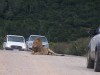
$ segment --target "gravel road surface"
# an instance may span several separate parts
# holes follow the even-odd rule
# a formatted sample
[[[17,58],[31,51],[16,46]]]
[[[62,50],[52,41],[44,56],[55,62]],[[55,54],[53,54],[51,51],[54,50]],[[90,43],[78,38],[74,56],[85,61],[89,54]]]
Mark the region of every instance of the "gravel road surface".
[[[29,52],[25,51],[18,51],[16,50],[12,51],[0,50],[0,75],[100,75],[100,72],[94,72],[94,70],[92,69],[87,69],[86,66],[86,59],[85,57],[73,56],[65,55],[67,56],[57,56],[41,55],[33,55]]]

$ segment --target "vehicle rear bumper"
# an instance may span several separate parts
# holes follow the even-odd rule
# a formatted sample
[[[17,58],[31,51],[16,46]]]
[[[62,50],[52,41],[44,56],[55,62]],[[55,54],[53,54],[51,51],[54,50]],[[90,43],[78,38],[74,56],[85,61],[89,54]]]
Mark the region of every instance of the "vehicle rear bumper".
[[[9,47],[5,47],[6,50],[13,50],[13,49]]]

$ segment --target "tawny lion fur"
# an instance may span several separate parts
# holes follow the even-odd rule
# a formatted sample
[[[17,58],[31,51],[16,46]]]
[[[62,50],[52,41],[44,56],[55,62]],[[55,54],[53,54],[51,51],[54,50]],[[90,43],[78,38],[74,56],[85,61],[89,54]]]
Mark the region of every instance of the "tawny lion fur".
[[[32,50],[32,54],[37,55],[59,55],[61,54],[58,54],[52,51],[51,49],[43,47],[41,39],[39,37],[35,39],[33,43]],[[63,55],[61,55],[61,56],[62,56]]]

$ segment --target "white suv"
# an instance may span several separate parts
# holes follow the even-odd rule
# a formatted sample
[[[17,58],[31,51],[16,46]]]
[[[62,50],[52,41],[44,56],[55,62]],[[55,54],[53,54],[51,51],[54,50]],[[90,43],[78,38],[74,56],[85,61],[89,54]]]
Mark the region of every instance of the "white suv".
[[[91,39],[88,46],[88,50],[87,63],[87,68],[94,68],[94,71],[99,72],[100,72],[100,34],[98,34],[93,37]]]
[[[28,50],[32,50],[32,45],[34,41],[37,37],[40,37],[42,41],[42,46],[43,44],[46,49],[47,47],[48,49],[49,45],[47,38],[45,36],[37,35],[30,35],[27,41],[26,42]]]
[[[25,41],[25,38],[23,36],[15,35],[6,35],[5,39],[4,37],[3,49],[8,50],[18,49],[21,50],[26,50],[27,48]]]

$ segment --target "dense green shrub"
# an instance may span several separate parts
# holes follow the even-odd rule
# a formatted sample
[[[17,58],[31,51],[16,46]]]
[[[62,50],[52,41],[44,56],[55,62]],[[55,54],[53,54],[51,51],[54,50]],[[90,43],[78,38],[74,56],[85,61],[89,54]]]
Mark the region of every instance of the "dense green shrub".
[[[51,42],[63,42],[72,41],[81,38],[91,36],[88,34],[91,29],[97,29],[97,28],[100,24],[100,14],[97,13],[100,13],[99,9],[100,7],[100,1],[98,0],[0,0],[0,39],[3,35],[4,36],[7,34],[16,34],[25,36],[27,38],[29,35],[34,34],[38,34],[45,35],[48,39]]]
[[[60,53],[74,55],[81,56],[86,54],[87,50],[87,48],[90,38],[81,38],[75,41],[73,41],[69,43],[64,43],[66,42],[60,43],[50,43],[50,48],[54,50],[55,52]]]
[[[50,43],[50,48],[55,51],[55,52],[60,53],[66,54],[67,46],[68,46],[67,43],[63,42],[61,43],[52,43],[54,42]]]
[[[82,38],[77,40],[72,42],[70,48],[69,46],[69,50],[66,52],[69,54],[81,56],[81,55],[85,55],[87,51],[88,41],[89,43],[89,38]]]

